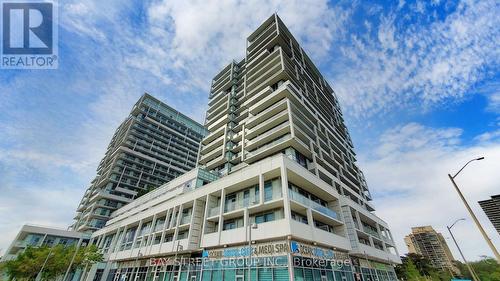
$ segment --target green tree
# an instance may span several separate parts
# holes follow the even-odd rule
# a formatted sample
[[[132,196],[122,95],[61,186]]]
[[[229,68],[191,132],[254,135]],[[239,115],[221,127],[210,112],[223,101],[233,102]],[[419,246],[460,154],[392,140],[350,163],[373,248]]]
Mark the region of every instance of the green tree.
[[[411,260],[422,276],[429,276],[433,275],[436,271],[436,269],[432,266],[431,261],[427,258],[421,255],[413,253],[408,253],[410,254],[407,254],[406,258]]]
[[[68,247],[61,245],[57,245],[53,247],[44,246],[35,248],[31,247],[27,248],[14,259],[3,263],[1,270],[6,273],[10,280],[33,280],[43,267],[42,276],[42,280],[54,280],[58,277],[64,275],[70,264],[74,255],[74,261],[71,267],[71,270],[88,267],[97,262],[102,261],[102,255],[94,244],[86,247],[81,247],[77,250],[74,245]]]
[[[471,262],[470,265],[479,277],[481,281],[500,281],[500,266],[495,259],[488,257],[483,257],[483,259],[479,261]],[[466,265],[458,261],[456,264],[460,270],[464,278],[471,279],[472,281],[472,277]]]
[[[406,280],[411,281],[416,281],[423,280],[423,276],[420,273],[416,266],[411,259],[407,259],[406,263],[404,264],[405,274]]]

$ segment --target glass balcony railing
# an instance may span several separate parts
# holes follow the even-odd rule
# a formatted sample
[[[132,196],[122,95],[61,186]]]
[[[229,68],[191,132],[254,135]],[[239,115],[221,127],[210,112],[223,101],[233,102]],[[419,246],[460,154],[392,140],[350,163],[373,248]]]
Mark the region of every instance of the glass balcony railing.
[[[356,218],[352,218],[353,220],[353,222],[355,226],[355,228],[359,230],[359,228],[360,230],[359,225],[356,219]]]
[[[290,199],[291,199],[306,206],[311,207],[311,209],[315,210],[327,216],[337,220],[340,220],[340,218],[336,212],[318,203],[313,201],[299,193],[295,191],[289,189]]]
[[[164,224],[164,222],[160,222],[162,223],[157,223],[155,227],[154,232],[156,232],[162,230],[163,230]]]
[[[191,215],[186,215],[188,216],[184,216],[181,218],[180,225],[182,225],[187,224],[191,222]]]
[[[220,207],[221,206],[215,206],[217,207],[213,207],[209,209],[208,213],[208,217],[211,217],[219,215]]]
[[[365,225],[363,225],[363,230],[364,232],[369,234],[378,238],[380,238],[380,236],[376,230],[372,229],[372,228]]]
[[[291,139],[291,135],[290,134],[286,134],[274,140],[252,151],[248,152],[247,153],[247,157],[251,157],[256,155],[267,149],[272,147],[272,146],[276,145],[281,142]]]
[[[258,200],[254,201],[251,201],[247,199],[242,200],[233,202],[226,202],[225,205],[225,212],[228,212],[248,207],[253,206],[259,203]]]

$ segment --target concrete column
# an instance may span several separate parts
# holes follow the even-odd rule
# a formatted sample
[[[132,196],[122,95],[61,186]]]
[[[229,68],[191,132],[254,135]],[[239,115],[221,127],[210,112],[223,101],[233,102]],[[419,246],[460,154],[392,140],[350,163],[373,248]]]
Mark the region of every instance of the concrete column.
[[[152,219],[151,224],[150,230],[147,236],[147,243],[151,238],[151,240],[154,239],[154,236],[151,234],[155,232],[155,230],[156,222],[158,218],[157,219],[157,214],[154,214]],[[148,244],[146,244],[147,249],[145,254],[147,254],[150,252],[153,245],[153,240],[148,247]]]
[[[289,221],[291,220],[291,216],[290,203],[288,191],[288,185],[287,170],[285,164],[285,160],[284,162],[282,157],[281,166],[281,176],[282,194],[284,205],[284,219]]]
[[[182,215],[183,208],[182,205],[179,205],[178,208],[178,213],[175,224],[175,228],[173,238],[172,250],[170,251],[177,251],[177,249],[173,247],[177,247],[175,241],[177,241],[177,237],[179,232],[178,227],[180,224],[181,219]]]
[[[115,249],[119,239],[120,232],[120,228],[118,228],[117,231],[114,236],[110,245],[109,250],[108,248],[108,253],[110,254],[116,251],[115,250]]]
[[[315,228],[314,224],[314,220],[312,214],[312,210],[309,208],[306,209],[306,214],[309,226],[310,226],[311,232],[313,235],[313,239],[314,237],[314,228]]]
[[[193,205],[191,211],[190,225],[191,226],[193,226],[193,221],[195,214],[195,212],[198,206],[197,199],[195,199],[193,203]],[[189,228],[188,237],[188,244],[189,246],[189,241],[191,241],[192,235],[192,227]]]
[[[165,213],[165,219],[163,227],[161,234],[160,247],[159,252],[162,252],[162,244],[164,243],[165,237],[165,233],[167,228],[168,228],[167,226],[169,222],[168,221],[169,216],[171,211],[171,209],[168,209]]]
[[[136,240],[139,234],[139,233],[141,230],[143,222],[142,218],[141,220],[140,220],[135,233],[134,236],[132,243],[131,250],[134,249],[134,248],[136,244]]]
[[[359,213],[358,211],[355,211],[355,216],[358,223],[359,229],[363,231],[364,231],[363,229],[363,225],[360,218]]]
[[[219,213],[219,217],[218,236],[218,242],[220,245],[221,230],[222,232],[223,222],[223,215],[225,207],[225,199],[226,193],[225,189],[222,189],[221,194],[221,200]]]
[[[210,209],[209,204],[210,206],[210,194],[208,194],[205,198],[206,202],[205,206],[205,210],[203,216],[202,227],[201,232],[201,236],[202,238],[205,234],[206,222],[207,222],[208,214]]]
[[[245,208],[244,211],[244,217],[243,215],[244,223],[244,228],[248,231],[245,231],[246,241],[249,241],[250,237],[249,236],[249,231],[251,231],[249,225],[250,227],[251,222],[250,221],[248,208]]]
[[[259,205],[262,205],[264,202],[264,178],[263,174],[259,174]]]
[[[289,121],[290,125],[291,137],[294,138],[295,136],[294,122],[293,121],[291,107],[290,100],[287,99],[286,104],[287,102],[287,108]]]

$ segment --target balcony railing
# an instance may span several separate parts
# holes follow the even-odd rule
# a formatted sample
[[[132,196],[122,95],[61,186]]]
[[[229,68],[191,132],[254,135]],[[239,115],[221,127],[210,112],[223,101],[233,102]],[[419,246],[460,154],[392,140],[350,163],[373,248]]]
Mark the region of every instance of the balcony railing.
[[[259,203],[258,200],[254,201],[252,201],[244,199],[245,200],[242,200],[234,202],[226,202],[225,207],[225,212],[228,212],[243,208],[253,206]]]
[[[184,216],[181,218],[180,225],[182,225],[190,223],[191,219],[191,215],[186,215],[188,216]]]
[[[221,206],[215,206],[217,207],[213,207],[209,209],[208,213],[208,217],[211,217],[219,215],[220,207]]]
[[[161,223],[157,223],[154,229],[154,233],[155,232],[162,230],[163,230],[163,229],[165,222]]]
[[[340,219],[338,215],[335,211],[328,208],[310,199],[295,191],[291,190],[289,190],[290,198],[293,200],[306,206],[311,207],[311,209],[315,210],[327,216],[337,220],[341,220]]]
[[[277,144],[285,141],[291,139],[291,135],[289,134],[287,134],[257,149],[249,152],[247,153],[247,157],[251,157],[256,155],[262,152],[267,149],[271,148],[273,146],[277,145]]]
[[[363,231],[369,234],[378,238],[380,238],[380,236],[377,231],[376,231],[369,227],[365,225],[363,225]]]

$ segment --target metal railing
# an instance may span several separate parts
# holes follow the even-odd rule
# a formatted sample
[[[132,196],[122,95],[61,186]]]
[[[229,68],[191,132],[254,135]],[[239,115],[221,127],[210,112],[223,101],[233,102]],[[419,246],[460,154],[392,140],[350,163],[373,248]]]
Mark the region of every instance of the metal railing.
[[[295,191],[289,189],[290,199],[309,207],[312,209],[317,211],[327,216],[337,220],[341,220],[340,219],[338,215],[335,211],[328,208],[314,201]]]

